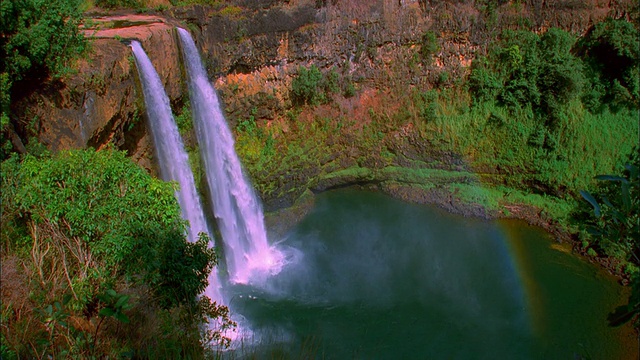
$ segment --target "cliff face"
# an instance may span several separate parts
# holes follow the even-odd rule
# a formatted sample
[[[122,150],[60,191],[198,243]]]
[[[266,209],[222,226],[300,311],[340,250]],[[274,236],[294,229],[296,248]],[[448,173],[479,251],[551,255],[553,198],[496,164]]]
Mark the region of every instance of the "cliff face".
[[[185,91],[179,52],[173,28],[187,24],[204,56],[207,68],[221,93],[230,122],[234,124],[250,116],[265,127],[273,121],[285,123],[286,112],[292,108],[290,94],[292,77],[300,66],[316,65],[324,72],[332,70],[340,75],[340,80],[357,84],[358,92],[348,105],[348,115],[356,121],[366,121],[367,110],[384,103],[375,100],[390,92],[405,91],[412,87],[427,88],[444,85],[465,73],[472,60],[496,34],[496,29],[524,28],[540,32],[554,26],[582,34],[594,23],[608,16],[624,17],[634,4],[626,0],[616,2],[597,0],[583,2],[560,0],[509,2],[493,8],[469,2],[421,1],[411,0],[399,1],[381,0],[374,2],[340,1],[322,7],[318,1],[237,1],[238,6],[177,8],[162,16],[131,15],[94,18],[95,25],[85,33],[94,37],[91,53],[77,64],[77,73],[62,81],[47,84],[17,102],[14,107],[23,137],[31,127],[41,142],[54,151],[68,148],[101,147],[109,143],[128,151],[132,157],[146,168],[152,168],[150,140],[144,119],[144,107],[133,59],[126,42],[132,38],[140,41],[157,69],[175,109],[180,109]],[[427,29],[437,34],[440,48],[431,62],[424,62],[418,57]]]
[[[132,40],[140,41],[154,64],[172,101],[180,101],[183,90],[179,50],[175,42],[174,31],[175,23],[165,18],[145,15],[128,15],[94,18],[92,28],[85,29],[85,35],[92,38],[90,50],[86,57],[78,61],[75,73],[63,80],[48,83],[42,88],[35,89],[15,105],[14,111],[19,117],[19,123],[31,127],[40,141],[52,151],[74,148],[94,147],[99,148],[110,143],[118,148],[127,150],[133,158],[147,168],[153,167],[149,161],[151,153],[150,140],[144,119],[144,103],[133,58],[128,43]]]

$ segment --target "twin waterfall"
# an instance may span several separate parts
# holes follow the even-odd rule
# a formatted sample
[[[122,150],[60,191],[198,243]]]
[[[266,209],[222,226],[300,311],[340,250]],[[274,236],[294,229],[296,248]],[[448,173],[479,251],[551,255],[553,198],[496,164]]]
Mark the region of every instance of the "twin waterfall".
[[[194,125],[206,175],[211,204],[224,246],[224,256],[230,281],[237,283],[248,283],[253,276],[268,274],[281,262],[279,252],[268,245],[262,210],[259,200],[245,177],[239,160],[235,152],[233,137],[221,110],[216,92],[208,79],[195,44],[189,33],[183,29],[178,29],[182,45],[183,57],[189,85],[190,99]],[[204,232],[211,236],[189,164],[189,160],[172,114],[168,98],[158,75],[139,42],[133,41],[131,45],[138,69],[162,178],[166,181],[176,181],[179,185],[176,196],[181,207],[182,215],[189,223],[187,239],[192,242],[197,240],[199,233]],[[216,268],[209,277],[209,285],[205,291],[206,295],[219,304],[225,303],[221,293],[220,283]]]

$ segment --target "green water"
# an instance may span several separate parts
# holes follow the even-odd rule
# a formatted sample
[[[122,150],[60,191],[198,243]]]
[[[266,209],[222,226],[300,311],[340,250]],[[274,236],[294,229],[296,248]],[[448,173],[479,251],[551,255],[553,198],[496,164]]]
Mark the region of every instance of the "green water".
[[[574,359],[577,355],[593,359],[623,359],[634,355],[621,339],[629,339],[629,330],[607,328],[606,314],[623,301],[624,289],[591,265],[552,247],[552,243],[544,232],[520,222],[508,221],[491,222],[455,216],[430,207],[408,204],[376,193],[342,190],[318,195],[314,210],[288,234],[281,244],[291,253],[292,261],[281,273],[259,285],[233,287],[231,309],[247,318],[243,325],[254,333],[238,350],[226,353],[229,357],[359,359]]]

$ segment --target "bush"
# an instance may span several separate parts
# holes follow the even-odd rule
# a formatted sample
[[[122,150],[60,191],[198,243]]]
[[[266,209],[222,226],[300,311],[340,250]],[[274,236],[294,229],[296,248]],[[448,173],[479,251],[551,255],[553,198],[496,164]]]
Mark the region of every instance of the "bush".
[[[638,31],[633,24],[624,20],[607,19],[606,21],[596,24],[592,30],[578,43],[577,51],[585,60],[588,70],[588,76],[593,84],[586,95],[586,101],[590,102],[592,108],[597,108],[601,104],[613,104],[613,110],[623,107],[638,107],[640,96],[640,49],[640,45],[638,37]]]
[[[352,81],[350,81],[345,85],[344,96],[346,98],[350,98],[356,95],[356,88]]]
[[[127,8],[131,8],[136,9],[142,6],[140,0],[95,0],[95,5],[99,7],[108,9]]]
[[[308,69],[301,66],[298,69],[298,75],[293,79],[292,86],[292,98],[295,104],[300,105],[316,105],[324,101],[324,95],[320,86],[323,78],[323,76],[319,69],[314,64]]]
[[[58,301],[67,316],[102,317],[120,314],[109,321],[117,325],[127,318],[124,307],[120,310],[111,308],[114,289],[121,293],[139,293],[144,301],[132,304],[156,310],[183,307],[195,316],[203,311],[196,297],[206,288],[208,276],[216,260],[205,235],[197,243],[187,243],[185,236],[186,228],[174,195],[175,186],[151,177],[119,151],[107,149],[62,152],[55,156],[38,158],[28,155],[21,160],[15,155],[2,163],[2,254],[20,257],[30,277],[32,300],[36,309]],[[11,332],[10,342],[18,353],[31,358],[30,348],[20,349],[18,344],[25,341],[18,336],[41,336],[35,329],[29,334]],[[60,343],[48,342],[36,351],[55,354],[57,346],[75,346],[73,342]],[[8,328],[17,324],[20,314],[9,315]],[[89,332],[94,336],[108,334],[108,327],[102,334],[99,324]],[[3,313],[12,314],[11,307],[2,299]],[[129,339],[118,338],[117,330],[112,340],[128,344]]]
[[[432,31],[427,31],[422,37],[420,53],[422,60],[425,65],[431,65],[433,61],[433,57],[440,51],[440,45],[438,44],[438,40],[436,34]]]
[[[76,307],[82,309],[95,300],[97,295],[107,289],[115,287],[118,280],[123,277],[153,285],[158,290],[166,279],[158,275],[158,262],[163,248],[184,242],[185,225],[173,194],[174,186],[151,177],[125,157],[123,153],[111,150],[99,151],[88,150],[64,152],[55,157],[39,159],[32,156],[26,156],[3,181],[3,203],[8,205],[2,210],[13,218],[23,218],[23,225],[29,229],[30,238],[13,245],[27,252],[50,241],[59,247],[60,256],[69,258],[64,274],[68,274],[68,289],[73,294]],[[206,278],[191,278],[187,276],[183,281],[187,282],[206,283]],[[207,269],[202,263],[199,270]],[[193,292],[189,296],[194,297],[199,293]]]

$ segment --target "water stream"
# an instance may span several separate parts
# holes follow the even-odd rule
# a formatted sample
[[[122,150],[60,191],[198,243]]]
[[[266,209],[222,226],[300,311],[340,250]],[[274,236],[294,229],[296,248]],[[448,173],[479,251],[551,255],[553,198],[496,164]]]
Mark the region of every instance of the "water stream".
[[[153,65],[141,45],[138,41],[132,41],[131,46],[135,59],[143,91],[146,109],[149,120],[162,180],[177,182],[179,187],[175,194],[180,206],[183,218],[189,222],[187,233],[187,240],[194,243],[200,233],[209,233],[198,193],[196,189],[192,172],[189,164],[189,160],[172,113],[169,100],[161,81]],[[209,277],[209,285],[205,292],[208,297],[219,304],[223,303],[216,272],[214,270]]]
[[[194,118],[194,124],[208,183],[211,202],[224,245],[224,257],[231,282],[246,283],[254,277],[264,277],[278,272],[282,257],[278,250],[270,246],[267,240],[263,214],[260,202],[246,176],[234,148],[234,139],[225,119],[216,92],[208,78],[197,49],[191,36],[188,31],[178,28],[189,86],[192,113]]]

